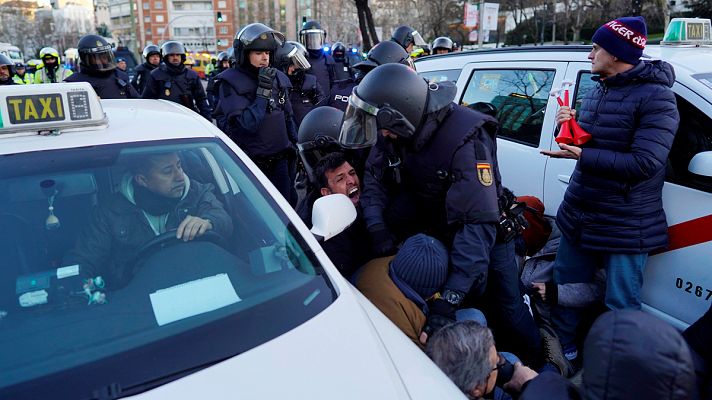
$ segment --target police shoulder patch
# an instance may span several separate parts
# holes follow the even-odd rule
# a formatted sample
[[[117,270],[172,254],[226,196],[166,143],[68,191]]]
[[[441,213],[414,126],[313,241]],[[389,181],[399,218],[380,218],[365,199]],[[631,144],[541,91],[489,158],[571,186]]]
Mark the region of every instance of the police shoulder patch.
[[[491,167],[491,163],[477,163],[476,166],[478,179],[483,186],[491,186],[493,182]]]

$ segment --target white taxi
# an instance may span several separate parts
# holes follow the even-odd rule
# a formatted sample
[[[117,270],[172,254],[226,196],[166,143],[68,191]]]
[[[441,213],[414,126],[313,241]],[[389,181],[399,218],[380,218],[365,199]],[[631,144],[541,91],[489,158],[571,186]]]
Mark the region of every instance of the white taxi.
[[[710,20],[692,19],[673,19],[670,25],[663,45],[647,45],[643,57],[665,60],[675,68],[676,81],[672,89],[675,93],[681,121],[668,161],[666,180],[663,191],[663,201],[669,227],[669,247],[649,257],[645,273],[642,297],[644,309],[661,317],[679,328],[683,328],[696,320],[709,309],[712,301],[712,169],[712,45]],[[427,79],[455,81],[458,89],[457,102],[482,110],[483,105],[495,111],[501,125],[498,141],[498,157],[503,183],[519,195],[533,195],[543,200],[548,215],[555,215],[575,165],[575,160],[549,158],[540,154],[541,150],[559,149],[554,138],[556,112],[559,106],[555,97],[549,96],[552,90],[569,87],[573,107],[578,106],[584,95],[595,83],[591,81],[590,62],[587,58],[591,46],[540,46],[536,47],[516,47],[455,53],[416,60],[417,71]]]
[[[306,226],[248,157],[218,129],[198,115],[174,103],[154,100],[100,100],[87,83],[0,87],[0,359],[0,399],[113,399],[127,397],[139,399],[286,399],[410,399],[463,398],[462,393],[429,359],[338,273]],[[181,187],[163,223],[146,210],[160,209],[166,198],[150,197],[135,185],[153,180],[157,174],[172,174]],[[212,224],[205,233],[188,241],[176,239],[176,231],[169,229],[171,214],[200,216],[205,203],[222,221],[204,219]],[[202,188],[200,203],[181,209],[189,201],[192,188]],[[145,233],[149,223],[154,230],[139,248],[129,246]],[[121,224],[121,218],[138,218],[143,229]],[[161,170],[163,155],[172,160],[168,171]],[[151,174],[135,171],[148,160]],[[320,231],[324,237],[335,233],[328,226]],[[231,228],[218,233],[217,225]]]

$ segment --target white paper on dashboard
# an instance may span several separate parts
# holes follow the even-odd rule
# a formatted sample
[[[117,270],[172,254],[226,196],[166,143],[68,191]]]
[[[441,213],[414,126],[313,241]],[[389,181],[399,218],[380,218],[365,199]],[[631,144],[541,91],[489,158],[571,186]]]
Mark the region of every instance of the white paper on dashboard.
[[[229,279],[228,274],[220,274],[208,277],[159,290],[150,294],[150,298],[156,320],[159,326],[190,317],[215,310],[241,301]]]

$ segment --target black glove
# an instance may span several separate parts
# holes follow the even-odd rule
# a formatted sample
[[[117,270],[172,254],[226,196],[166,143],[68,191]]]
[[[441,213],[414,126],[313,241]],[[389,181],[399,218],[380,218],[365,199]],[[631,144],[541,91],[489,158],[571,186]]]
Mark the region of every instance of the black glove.
[[[273,81],[277,73],[277,69],[270,67],[263,67],[259,68],[258,81],[258,86],[263,89],[270,90],[272,89]]]
[[[423,330],[428,336],[430,338],[433,334],[446,325],[456,321],[455,312],[457,308],[452,304],[440,298],[433,300],[429,305],[429,311],[426,323]]]
[[[372,249],[374,257],[381,257],[393,255],[396,253],[395,238],[383,224],[377,224],[370,228],[369,228],[372,244]]]

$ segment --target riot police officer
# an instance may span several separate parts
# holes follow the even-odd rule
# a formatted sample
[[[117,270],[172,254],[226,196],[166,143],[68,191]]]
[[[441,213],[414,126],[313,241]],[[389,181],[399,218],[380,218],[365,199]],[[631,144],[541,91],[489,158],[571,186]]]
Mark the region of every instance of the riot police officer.
[[[466,294],[481,298],[487,288],[496,309],[488,319],[501,320],[505,331],[515,332],[521,348],[521,357],[535,365],[541,363],[541,339],[533,319],[522,300],[520,291],[513,242],[497,242],[497,229],[500,219],[499,194],[502,189],[496,158],[496,119],[453,103],[456,87],[450,82],[428,83],[404,65],[386,64],[372,70],[354,90],[340,133],[340,144],[356,148],[376,142],[369,155],[361,204],[375,255],[394,254],[397,241],[419,233],[425,233],[438,238],[450,248],[450,271],[440,296],[431,303],[426,332],[436,330],[455,319],[455,312],[462,304]]]
[[[149,76],[152,71],[159,66],[161,60],[160,49],[157,45],[147,45],[143,50],[142,55],[145,61],[135,69],[135,74],[131,83],[134,88],[141,94],[142,94]]]
[[[13,85],[17,83],[13,79],[14,72],[13,71],[13,63],[11,59],[5,55],[0,53],[0,85]]]
[[[421,35],[416,30],[411,27],[406,25],[402,25],[395,29],[390,40],[397,43],[405,49],[409,55],[413,50],[414,46],[426,47],[427,43],[423,39]]]
[[[167,41],[161,47],[162,64],[151,72],[142,95],[143,99],[166,99],[177,103],[197,112],[210,121],[212,121],[211,112],[204,89],[197,73],[191,69],[185,67],[186,55],[185,49],[182,43],[175,41]]]
[[[217,81],[218,105],[216,112],[219,127],[230,136],[233,141],[241,147],[260,168],[285,198],[296,204],[296,194],[293,190],[295,152],[294,147],[297,135],[291,104],[288,100],[291,83],[285,74],[270,65],[275,51],[285,40],[282,34],[260,23],[253,23],[246,26],[238,32],[233,43],[236,65],[220,74]]]
[[[67,69],[60,65],[60,61],[59,52],[55,49],[51,47],[45,47],[40,50],[40,58],[43,63],[43,67],[39,69],[35,72],[35,83],[39,84],[50,83],[57,83],[63,81],[72,74],[71,70]]]
[[[339,109],[345,111],[348,104],[348,99],[352,92],[354,87],[365,77],[368,72],[380,65],[391,63],[398,63],[406,65],[413,69],[414,67],[408,53],[399,45],[391,41],[386,41],[379,43],[370,50],[367,56],[367,59],[354,65],[355,78],[335,82],[332,88],[329,99],[328,105]]]
[[[342,42],[335,42],[331,47],[331,55],[334,60],[335,78],[336,81],[353,78],[353,74],[349,62],[348,58],[346,56],[346,48]]]
[[[26,66],[22,63],[15,63],[15,67],[13,79],[16,84],[30,84],[34,83],[34,76],[26,71]]]
[[[438,37],[433,41],[432,46],[432,53],[437,55],[438,54],[445,54],[453,52],[454,43],[450,38],[446,37]]]
[[[207,77],[208,81],[206,88],[206,92],[209,103],[211,108],[214,109],[217,105],[217,92],[215,86],[215,80],[218,75],[230,67],[229,57],[227,52],[219,52],[216,58],[216,64],[214,69],[210,73]]]
[[[85,35],[79,41],[77,48],[80,60],[80,72],[74,74],[65,79],[65,82],[89,82],[92,86],[100,98],[107,99],[141,98],[138,92],[130,85],[128,75],[124,72],[118,69],[114,57],[111,45],[102,37],[97,35]]]
[[[300,43],[289,41],[284,43],[276,49],[274,65],[287,75],[292,85],[292,89],[290,92],[290,99],[296,123],[298,128],[307,113],[319,105],[326,100],[326,96],[319,85],[315,76],[306,73],[311,66],[307,60],[306,50]]]
[[[308,60],[312,67],[308,73],[315,75],[320,86],[325,93],[330,93],[332,83],[336,80],[334,60],[330,55],[324,53],[323,47],[325,43],[326,31],[322,29],[321,25],[318,21],[310,20],[305,23],[299,33],[300,42],[304,45],[308,52]]]

